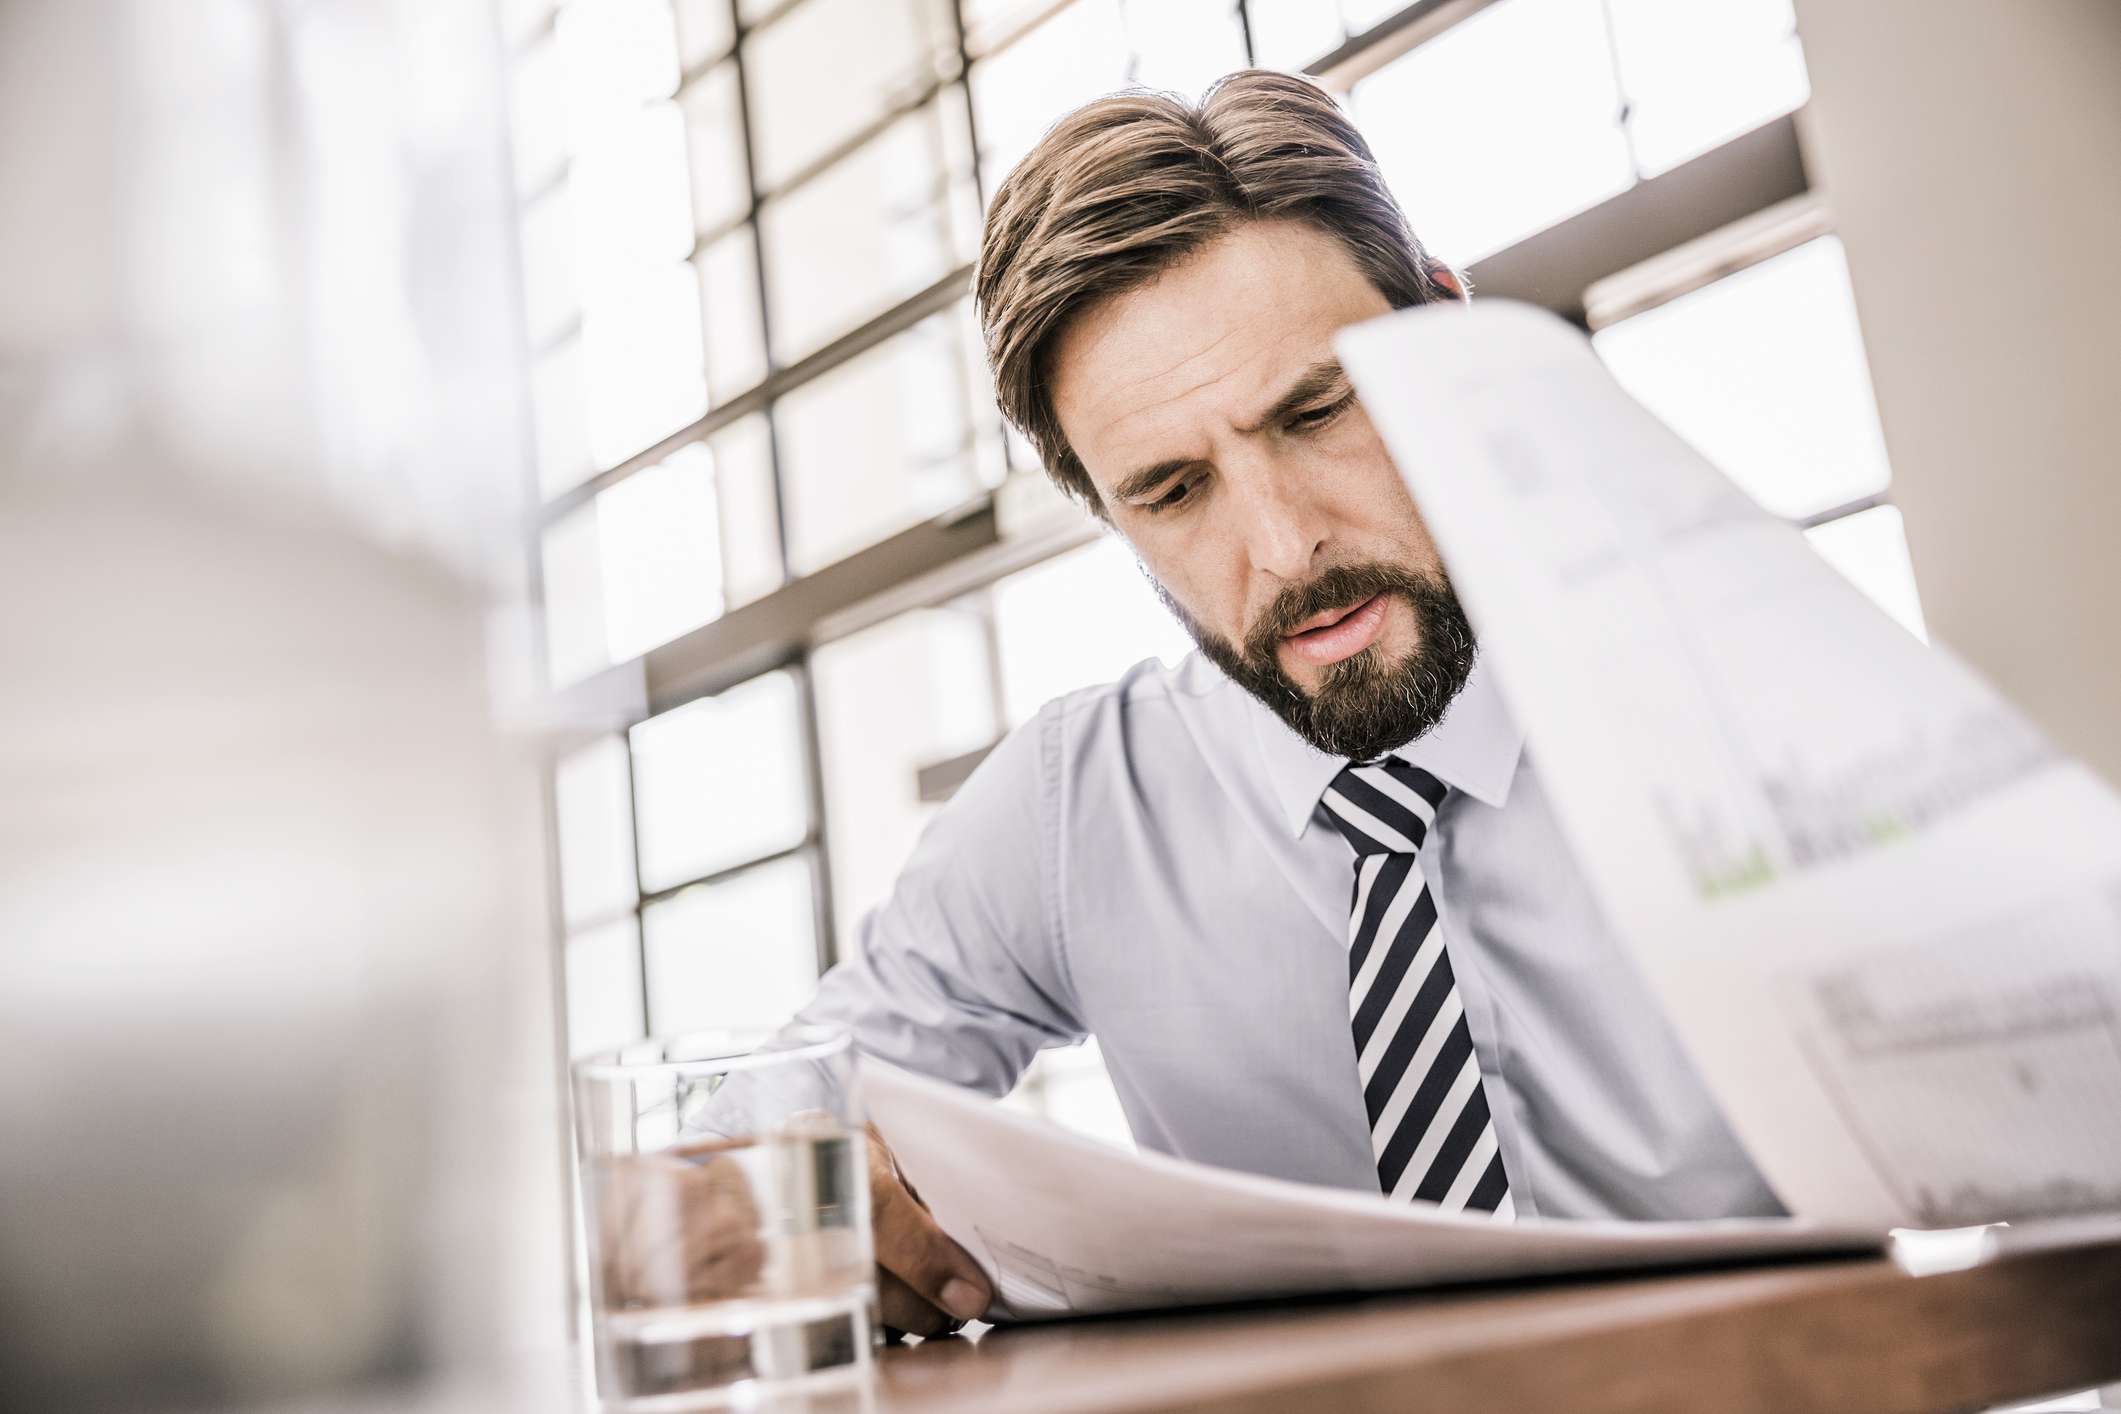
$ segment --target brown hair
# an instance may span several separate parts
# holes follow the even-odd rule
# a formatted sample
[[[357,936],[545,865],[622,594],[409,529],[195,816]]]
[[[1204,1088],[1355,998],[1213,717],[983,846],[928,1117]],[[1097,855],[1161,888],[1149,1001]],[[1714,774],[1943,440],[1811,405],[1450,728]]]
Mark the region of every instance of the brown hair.
[[[1103,515],[1097,492],[1057,423],[1048,384],[1049,351],[1067,320],[1092,302],[1135,289],[1244,220],[1303,219],[1337,239],[1394,309],[1457,297],[1444,266],[1426,253],[1396,204],[1364,139],[1328,94],[1309,80],[1270,71],[1246,69],[1219,80],[1194,105],[1172,94],[1129,90],[1092,101],[1060,120],[999,186],[987,215],[976,279],[976,297],[1000,408],[1036,448],[1048,473],[1063,489]]]

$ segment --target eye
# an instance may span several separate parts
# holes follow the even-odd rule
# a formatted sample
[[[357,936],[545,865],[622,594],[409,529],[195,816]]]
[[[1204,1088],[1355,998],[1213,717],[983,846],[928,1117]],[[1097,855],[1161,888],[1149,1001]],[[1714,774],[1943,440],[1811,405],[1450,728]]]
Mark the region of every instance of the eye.
[[[1182,480],[1155,500],[1144,504],[1148,510],[1155,513],[1175,508],[1182,503],[1190,496],[1192,484],[1191,480]]]
[[[1314,430],[1332,422],[1354,402],[1355,395],[1352,390],[1331,403],[1296,414],[1289,420],[1289,430],[1300,431]]]

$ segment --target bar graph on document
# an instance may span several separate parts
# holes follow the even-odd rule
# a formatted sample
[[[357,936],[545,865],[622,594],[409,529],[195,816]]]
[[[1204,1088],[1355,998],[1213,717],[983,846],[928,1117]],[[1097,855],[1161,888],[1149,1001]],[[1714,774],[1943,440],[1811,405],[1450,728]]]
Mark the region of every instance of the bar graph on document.
[[[1754,755],[1750,762],[1762,813],[1771,829],[1736,839],[1708,801],[1676,801],[1670,793],[1659,794],[1660,811],[1704,899],[1763,883],[1781,870],[1801,870],[1839,860],[1911,835],[1960,808],[2019,781],[2053,758],[2050,750],[2021,722],[2005,712],[1976,711],[1938,727],[1911,719],[1864,755],[1852,756],[1825,772],[1793,753],[1782,756]]]
[[[2008,1212],[2022,1218],[2121,1208],[2121,1000],[2111,966],[2082,940],[2121,933],[2121,882],[2100,897],[2072,900],[2033,917],[2001,917],[1916,947],[1887,949],[1789,984],[1783,993],[1811,1064],[1880,1177],[1921,1225],[1958,1227]]]
[[[1659,458],[1642,459],[1637,477],[1601,477],[1595,464],[1572,467],[1528,444],[1518,422],[1492,415],[1484,422],[1489,455],[1514,494],[1515,525],[1577,616],[1577,651],[1594,659],[1603,695],[1612,700],[1611,739],[1642,783],[1699,899],[1710,900],[1891,843],[2024,778],[2056,758],[2036,732],[1976,678],[1912,640],[1800,547],[1794,557],[1770,541],[1796,538],[1716,475],[1666,476]]]

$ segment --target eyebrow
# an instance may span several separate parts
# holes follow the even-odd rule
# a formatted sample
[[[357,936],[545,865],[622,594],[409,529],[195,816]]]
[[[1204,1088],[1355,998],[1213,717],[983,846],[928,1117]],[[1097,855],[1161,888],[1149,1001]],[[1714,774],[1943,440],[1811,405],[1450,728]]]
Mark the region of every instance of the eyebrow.
[[[1250,435],[1300,410],[1324,394],[1341,391],[1347,384],[1345,372],[1337,359],[1329,357],[1313,363],[1298,376],[1256,422],[1236,429],[1240,434]],[[1177,473],[1197,464],[1199,458],[1171,458],[1130,473],[1115,485],[1112,495],[1115,500],[1130,501],[1155,489]]]

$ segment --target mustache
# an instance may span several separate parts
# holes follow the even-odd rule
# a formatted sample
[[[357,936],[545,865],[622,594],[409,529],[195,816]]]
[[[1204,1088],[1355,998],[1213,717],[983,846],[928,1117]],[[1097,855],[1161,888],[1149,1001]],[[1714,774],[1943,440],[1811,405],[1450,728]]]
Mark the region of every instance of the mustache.
[[[1273,712],[1301,738],[1328,755],[1368,761],[1423,734],[1439,722],[1466,681],[1478,650],[1477,639],[1443,570],[1419,571],[1379,562],[1358,562],[1329,568],[1310,581],[1285,588],[1262,610],[1241,643],[1205,630],[1152,575],[1158,594],[1195,640],[1206,660]],[[1385,592],[1397,595],[1411,607],[1419,640],[1403,662],[1390,664],[1373,647],[1329,666],[1312,695],[1300,689],[1278,662],[1279,641],[1306,620],[1325,612],[1351,607]]]
[[[1264,608],[1243,642],[1244,657],[1258,664],[1276,663],[1279,642],[1306,621],[1324,612],[1353,607],[1382,593],[1395,592],[1415,598],[1435,592],[1436,586],[1429,580],[1393,565],[1372,561],[1331,567],[1307,582],[1286,587]]]

